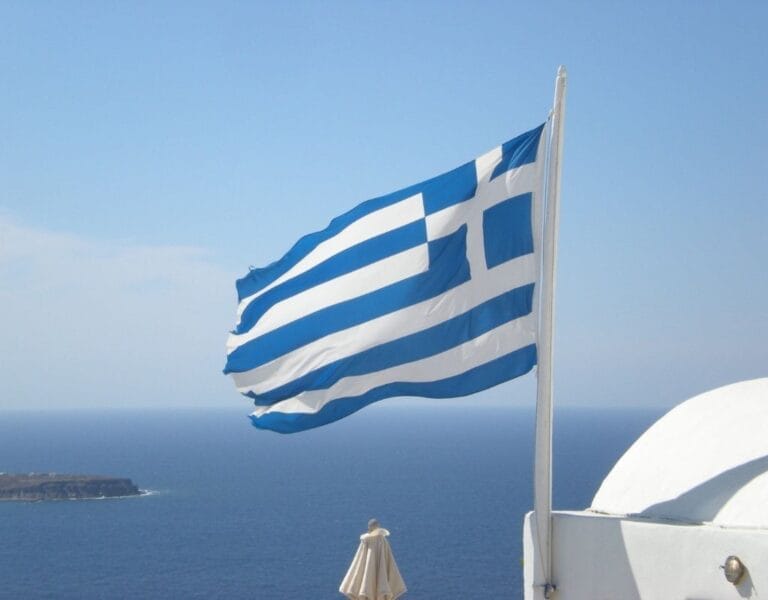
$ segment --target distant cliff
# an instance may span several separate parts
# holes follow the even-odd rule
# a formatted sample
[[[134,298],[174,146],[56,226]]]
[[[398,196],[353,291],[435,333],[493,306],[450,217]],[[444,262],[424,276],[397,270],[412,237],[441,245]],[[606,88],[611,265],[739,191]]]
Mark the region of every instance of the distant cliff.
[[[130,479],[80,475],[63,475],[51,473],[43,474],[36,473],[24,474],[9,474],[1,473],[0,478],[0,501],[9,500],[35,501],[40,500],[75,499],[86,499],[140,495],[140,490]]]

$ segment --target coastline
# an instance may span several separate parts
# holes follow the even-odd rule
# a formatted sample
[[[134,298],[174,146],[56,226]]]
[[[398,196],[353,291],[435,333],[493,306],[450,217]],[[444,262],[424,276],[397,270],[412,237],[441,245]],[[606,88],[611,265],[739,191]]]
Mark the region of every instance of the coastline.
[[[11,474],[7,473],[0,473],[0,501],[32,501],[111,498],[135,496],[141,495],[142,491],[131,479],[96,475],[44,473]]]
[[[68,498],[0,498],[0,503],[33,503],[68,502],[116,500],[139,498],[154,496],[160,493],[156,490],[139,490],[139,494],[134,494],[115,496],[74,497]]]

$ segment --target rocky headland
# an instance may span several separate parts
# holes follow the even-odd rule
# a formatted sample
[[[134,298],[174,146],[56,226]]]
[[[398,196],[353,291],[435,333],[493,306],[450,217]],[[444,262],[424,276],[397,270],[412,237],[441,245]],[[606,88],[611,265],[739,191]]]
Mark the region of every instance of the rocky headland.
[[[0,472],[0,501],[27,501],[77,499],[90,499],[141,495],[141,491],[130,479],[99,476],[77,475],[66,475],[51,473],[8,474]]]

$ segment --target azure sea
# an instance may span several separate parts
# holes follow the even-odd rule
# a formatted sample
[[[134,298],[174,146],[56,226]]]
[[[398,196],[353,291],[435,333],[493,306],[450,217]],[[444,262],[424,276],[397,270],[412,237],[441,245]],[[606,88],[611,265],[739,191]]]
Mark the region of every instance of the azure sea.
[[[533,410],[493,406],[469,408],[467,402],[389,407],[385,402],[324,428],[287,436],[252,429],[243,410],[1,412],[0,417],[0,471],[100,474],[131,478],[150,495],[123,499],[0,504],[0,599],[133,599],[196,598],[316,600],[342,598],[337,591],[369,518],[375,517],[391,532],[390,543],[408,589],[405,599],[522,598],[522,520],[532,505]],[[600,482],[627,447],[662,413],[658,410],[609,410],[561,409],[556,414],[554,505],[561,510],[588,507]]]

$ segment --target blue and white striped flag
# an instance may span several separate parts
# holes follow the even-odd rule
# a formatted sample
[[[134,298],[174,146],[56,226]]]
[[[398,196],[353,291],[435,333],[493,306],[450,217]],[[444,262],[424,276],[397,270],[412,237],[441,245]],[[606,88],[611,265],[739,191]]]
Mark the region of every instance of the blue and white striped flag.
[[[228,339],[225,373],[231,374],[239,391],[254,400],[253,425],[286,433],[312,428],[340,419],[375,401],[391,396],[458,397],[482,390],[529,372],[536,363],[536,326],[533,296],[539,270],[539,236],[545,144],[542,125],[447,173],[389,195],[369,200],[331,222],[325,230],[302,237],[282,259],[262,269],[254,269],[236,283],[239,298],[238,323]]]

